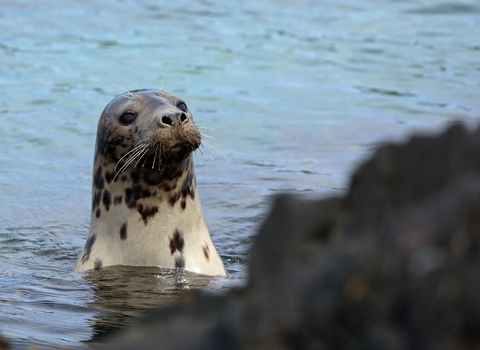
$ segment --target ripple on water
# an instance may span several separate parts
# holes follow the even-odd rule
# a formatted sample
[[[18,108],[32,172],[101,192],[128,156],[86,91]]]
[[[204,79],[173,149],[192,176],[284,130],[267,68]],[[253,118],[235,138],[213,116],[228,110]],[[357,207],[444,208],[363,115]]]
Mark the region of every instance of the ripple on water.
[[[248,251],[275,195],[286,190],[313,198],[341,194],[348,185],[348,172],[384,140],[401,140],[413,129],[435,131],[454,118],[478,124],[479,110],[478,17],[479,5],[471,0],[433,5],[427,0],[412,2],[390,1],[378,6],[378,1],[248,1],[211,4],[204,1],[179,0],[164,7],[152,0],[114,2],[93,0],[55,3],[28,0],[4,2],[0,5],[0,42],[2,95],[0,105],[2,124],[0,131],[0,333],[13,340],[16,348],[80,347],[103,341],[104,336],[128,324],[135,316],[156,306],[173,302],[181,291],[197,288],[221,293],[227,286],[246,283]],[[228,161],[210,149],[199,155],[196,170],[206,221],[230,276],[219,280],[151,268],[107,268],[99,272],[80,274],[71,272],[85,242],[89,226],[92,160],[98,117],[112,97],[126,89],[158,87],[182,96],[192,108],[196,122],[222,141]]]

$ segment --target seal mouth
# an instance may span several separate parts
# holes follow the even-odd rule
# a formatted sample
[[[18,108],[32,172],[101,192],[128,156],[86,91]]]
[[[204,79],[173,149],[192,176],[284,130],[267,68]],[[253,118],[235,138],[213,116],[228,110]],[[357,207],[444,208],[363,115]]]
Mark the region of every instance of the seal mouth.
[[[192,151],[192,149],[185,146],[186,145],[180,144],[176,144],[170,148],[168,154],[166,155],[168,158],[179,159],[179,160],[184,158],[188,156]]]
[[[180,144],[178,144],[171,147],[171,152],[174,153],[184,151],[188,150],[187,149],[184,145]]]

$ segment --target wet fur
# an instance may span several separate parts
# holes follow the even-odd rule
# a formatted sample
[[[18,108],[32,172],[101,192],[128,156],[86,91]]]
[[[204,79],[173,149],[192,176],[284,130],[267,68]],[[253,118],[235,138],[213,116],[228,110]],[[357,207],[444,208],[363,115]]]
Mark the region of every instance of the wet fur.
[[[185,102],[176,97],[158,90],[136,90],[122,94],[109,103],[103,112],[98,125],[93,175],[92,212],[89,235],[85,247],[78,260],[75,271],[98,269],[110,265],[157,266],[182,269],[209,275],[226,275],[225,268],[211,240],[202,212],[191,154],[201,146],[202,136],[195,125],[190,110],[183,111],[176,107]],[[132,125],[124,126],[118,120],[123,113],[133,113],[138,115]],[[176,124],[166,126],[162,121],[165,116],[175,116]]]

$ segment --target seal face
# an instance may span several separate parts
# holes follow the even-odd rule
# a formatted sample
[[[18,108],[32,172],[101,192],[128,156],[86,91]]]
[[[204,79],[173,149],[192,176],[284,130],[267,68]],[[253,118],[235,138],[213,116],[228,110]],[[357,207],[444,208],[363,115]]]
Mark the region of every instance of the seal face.
[[[106,106],[99,120],[94,161],[91,222],[87,241],[74,270],[83,271],[111,265],[156,266],[167,268],[178,268],[208,275],[226,275],[226,270],[220,257],[214,246],[204,219],[197,188],[193,164],[192,153],[200,146],[202,138],[194,123],[192,114],[184,101],[174,96],[158,90],[135,90],[119,95]]]

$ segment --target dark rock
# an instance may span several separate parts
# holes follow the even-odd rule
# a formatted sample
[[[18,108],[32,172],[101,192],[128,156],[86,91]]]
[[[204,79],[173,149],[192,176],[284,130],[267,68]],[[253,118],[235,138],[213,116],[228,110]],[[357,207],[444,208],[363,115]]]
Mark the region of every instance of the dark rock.
[[[9,350],[11,348],[9,342],[1,336],[0,337],[0,350]]]
[[[375,155],[354,173],[347,196],[317,201],[307,201],[288,195],[278,197],[252,248],[247,287],[229,292],[226,296],[212,296],[196,293],[180,305],[163,308],[118,335],[108,348],[179,349],[417,349],[480,349],[480,131],[471,132],[456,124],[438,137],[415,136],[405,145],[388,145],[380,148]]]

